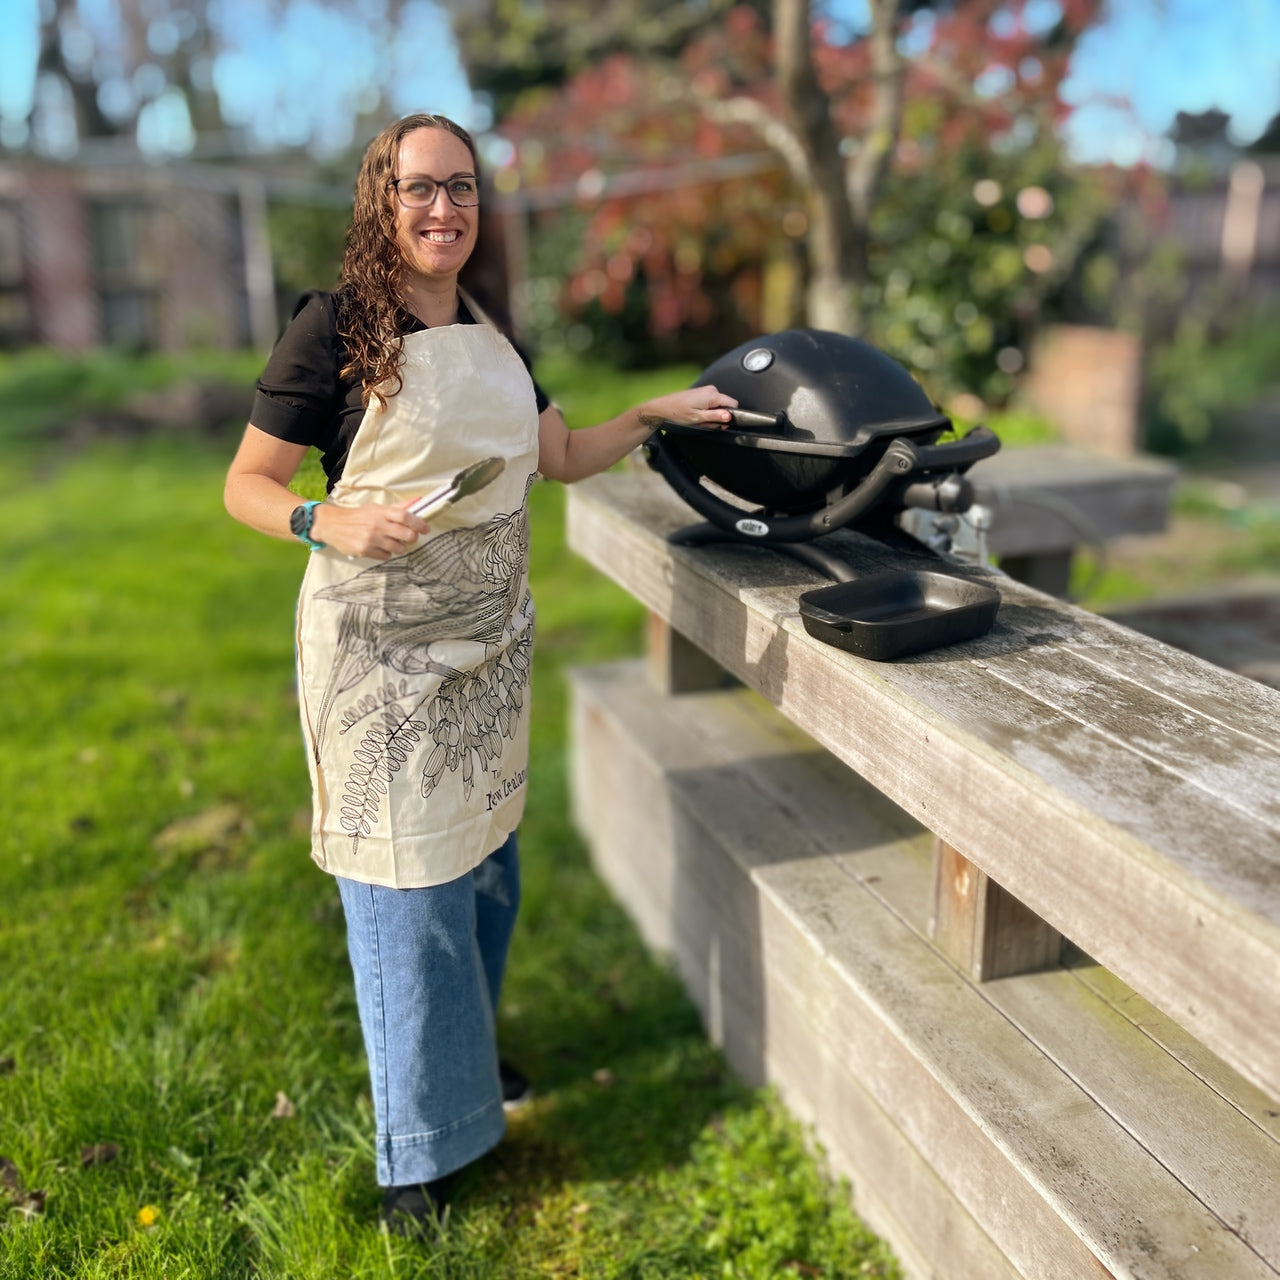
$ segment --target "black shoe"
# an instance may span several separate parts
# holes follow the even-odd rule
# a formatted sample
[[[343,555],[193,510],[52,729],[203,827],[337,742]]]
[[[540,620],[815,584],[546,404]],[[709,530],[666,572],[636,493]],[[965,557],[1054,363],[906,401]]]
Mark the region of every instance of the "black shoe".
[[[518,1070],[505,1061],[499,1060],[499,1070],[504,1110],[509,1111],[517,1110],[529,1101],[533,1095],[532,1087],[528,1079]]]
[[[381,1217],[390,1233],[401,1236],[433,1236],[438,1231],[445,1212],[444,1179],[431,1182],[384,1188]]]

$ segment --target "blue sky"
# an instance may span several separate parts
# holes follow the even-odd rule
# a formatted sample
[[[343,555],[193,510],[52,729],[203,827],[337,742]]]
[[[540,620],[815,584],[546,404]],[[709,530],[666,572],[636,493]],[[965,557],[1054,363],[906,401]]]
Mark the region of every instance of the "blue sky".
[[[1159,141],[1179,110],[1198,111],[1217,106],[1231,115],[1241,139],[1253,138],[1280,108],[1280,0],[1110,0],[1107,19],[1083,38],[1065,92],[1077,108],[1067,133],[1074,154],[1083,161],[1161,159],[1168,153]],[[352,113],[366,102],[369,79],[381,76],[395,110],[436,108],[483,126],[473,113],[466,84],[453,52],[447,21],[434,0],[411,0],[414,19],[395,43],[390,65],[384,67],[376,36],[380,0],[364,0],[365,25],[342,22],[315,0],[268,6],[257,0],[220,0],[225,26],[236,33],[237,47],[212,70],[229,121],[251,123],[262,144],[297,143],[314,134],[333,148],[349,142]],[[0,128],[16,141],[15,123],[24,117],[33,89],[37,0],[1,0],[0,5]],[[182,139],[182,118],[161,102],[148,115],[147,136],[155,141]],[[864,22],[865,0],[828,0],[827,9],[852,25]],[[81,0],[80,8],[91,28],[110,12],[112,0]],[[1045,22],[1054,17],[1055,0],[1030,0],[1031,20]]]
[[[1253,140],[1280,109],[1280,0],[1113,0],[1107,22],[1083,37],[1064,95],[1077,107],[1068,132],[1075,152],[1083,159],[1116,159],[1124,164],[1138,158],[1143,138],[1157,138],[1169,129],[1178,110],[1197,112],[1216,107],[1230,114],[1239,141]],[[1110,94],[1123,94],[1131,102],[1132,112],[1099,105]]]
[[[410,0],[403,6],[401,28],[393,42],[380,39],[385,6],[381,0],[361,0],[359,23],[345,18],[318,0],[287,0],[273,5],[260,0],[216,0],[219,27],[233,35],[211,72],[228,125],[250,125],[256,142],[266,148],[318,140],[322,149],[337,150],[350,143],[353,117],[370,106],[369,84],[381,83],[394,111],[441,110],[465,120],[472,114],[471,98],[443,8],[433,0]],[[34,89],[39,0],[0,0],[0,129],[13,129],[13,122],[26,117]],[[185,123],[159,102],[140,132],[160,141],[181,141]],[[86,27],[105,38],[111,31],[115,0],[77,0]]]

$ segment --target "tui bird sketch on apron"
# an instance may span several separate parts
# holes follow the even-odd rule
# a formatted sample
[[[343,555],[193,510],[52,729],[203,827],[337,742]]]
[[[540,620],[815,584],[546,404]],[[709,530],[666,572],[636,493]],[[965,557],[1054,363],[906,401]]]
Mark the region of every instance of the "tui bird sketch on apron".
[[[528,494],[539,458],[537,410],[531,376],[509,342],[488,322],[430,328],[404,336],[403,388],[382,409],[368,408],[329,500],[339,505],[402,504],[448,481],[463,467],[494,454],[505,459],[505,469],[490,485],[446,508],[411,549],[385,562],[347,557],[329,547],[312,552],[299,598],[297,642],[301,714],[313,789],[312,857],[325,870],[357,881],[403,888],[445,883],[474,868],[516,828],[523,812],[528,754],[527,710],[534,612],[528,585]]]

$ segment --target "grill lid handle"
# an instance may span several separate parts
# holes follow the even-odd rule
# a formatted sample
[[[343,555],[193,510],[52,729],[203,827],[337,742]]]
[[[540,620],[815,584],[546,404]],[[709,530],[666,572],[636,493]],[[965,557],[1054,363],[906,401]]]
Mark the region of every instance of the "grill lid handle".
[[[761,432],[783,430],[785,426],[785,414],[772,414],[746,409],[737,408],[730,411],[731,426],[744,430]]]

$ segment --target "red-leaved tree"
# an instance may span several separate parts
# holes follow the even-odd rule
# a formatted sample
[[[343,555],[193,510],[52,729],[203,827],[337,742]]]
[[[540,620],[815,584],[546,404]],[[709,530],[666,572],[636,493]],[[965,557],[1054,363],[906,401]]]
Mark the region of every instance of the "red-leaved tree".
[[[1099,15],[1101,0],[1061,0],[1053,27],[1033,26],[1018,0],[957,0],[904,15],[899,0],[871,0],[871,29],[851,39],[829,21],[814,22],[808,0],[775,0],[771,30],[745,6],[687,44],[675,60],[614,54],[557,87],[525,94],[499,126],[514,155],[499,184],[532,207],[556,210],[541,226],[572,229],[566,243],[555,244],[555,230],[541,232],[556,248],[540,270],[563,273],[563,305],[599,327],[645,324],[649,338],[699,352],[698,332],[710,328],[712,348],[750,332],[794,322],[870,335],[908,357],[937,348],[940,328],[959,333],[958,350],[941,362],[969,383],[1000,374],[996,356],[1069,276],[1118,191],[1097,175],[1076,175],[1064,161],[1058,131],[1069,110],[1059,91],[1078,37]]]

